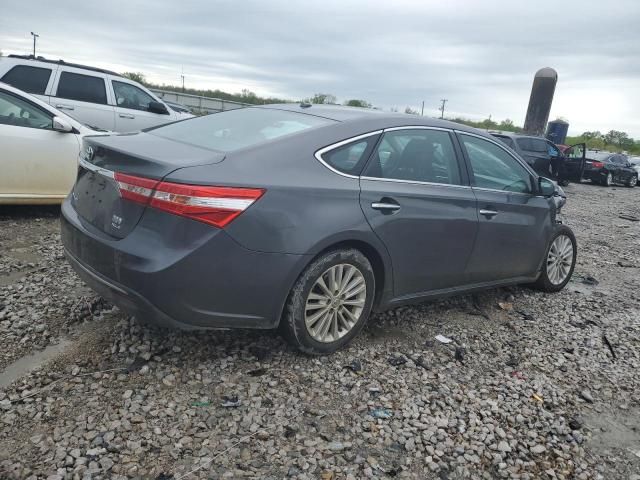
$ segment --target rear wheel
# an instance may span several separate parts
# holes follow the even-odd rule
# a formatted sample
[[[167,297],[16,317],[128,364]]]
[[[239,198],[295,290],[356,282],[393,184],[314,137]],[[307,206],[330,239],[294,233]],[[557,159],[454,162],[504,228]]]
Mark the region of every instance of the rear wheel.
[[[636,175],[632,176],[627,180],[626,185],[627,187],[632,188],[636,186],[638,181],[638,179]]]
[[[562,290],[570,280],[574,270],[577,254],[577,243],[573,232],[567,226],[560,226],[553,236],[547,249],[545,258],[540,275],[534,285],[538,289],[548,292],[556,292]]]
[[[372,306],[375,293],[375,279],[373,270],[369,261],[360,251],[353,249],[339,249],[325,254],[312,262],[298,278],[290,294],[280,326],[282,333],[289,342],[304,352],[313,355],[320,355],[332,353],[350,342],[360,331],[368,319]]]

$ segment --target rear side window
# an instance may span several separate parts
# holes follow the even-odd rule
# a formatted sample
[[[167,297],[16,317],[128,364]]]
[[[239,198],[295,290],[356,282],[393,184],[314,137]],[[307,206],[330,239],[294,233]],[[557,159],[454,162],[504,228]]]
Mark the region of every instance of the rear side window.
[[[1,81],[29,93],[36,94],[44,94],[52,72],[51,69],[20,65],[14,67],[2,77]]]
[[[106,104],[107,102],[105,83],[103,78],[68,72],[62,72],[59,80],[56,97],[86,102],[102,104]]]
[[[149,130],[149,134],[201,147],[225,152],[229,152],[263,143],[277,138],[329,124],[336,121],[311,115],[283,110],[251,107],[227,111],[166,125]]]
[[[451,138],[448,132],[439,130],[419,129],[403,129],[385,133],[366,169],[364,176],[378,178],[444,184],[461,185],[461,177],[457,159]]]
[[[547,145],[546,141],[538,139],[532,138],[520,138],[516,140],[519,146],[522,150],[527,151],[545,153],[547,152]]]
[[[357,175],[360,171],[364,163],[369,156],[377,138],[377,135],[373,135],[336,148],[322,154],[321,157],[327,164],[339,171],[348,174]]]

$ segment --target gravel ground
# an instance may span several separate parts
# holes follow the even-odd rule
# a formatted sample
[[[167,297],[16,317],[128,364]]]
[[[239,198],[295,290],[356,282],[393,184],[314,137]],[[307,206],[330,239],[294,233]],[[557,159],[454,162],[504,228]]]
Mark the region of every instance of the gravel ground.
[[[88,291],[66,264],[59,244],[57,208],[0,208],[0,368],[9,367],[0,377],[0,452],[0,478],[140,478],[163,479],[199,478],[332,479],[387,478],[640,479],[640,276],[640,223],[618,216],[640,217],[640,190],[571,184],[564,218],[578,236],[579,256],[573,281],[559,294],[549,295],[522,288],[493,290],[480,294],[396,309],[374,316],[361,336],[348,348],[329,357],[311,358],[300,355],[271,332],[166,332],[142,327]],[[54,344],[65,345],[55,358],[7,385],[15,365],[39,364]],[[449,345],[434,340],[439,333],[455,340]]]

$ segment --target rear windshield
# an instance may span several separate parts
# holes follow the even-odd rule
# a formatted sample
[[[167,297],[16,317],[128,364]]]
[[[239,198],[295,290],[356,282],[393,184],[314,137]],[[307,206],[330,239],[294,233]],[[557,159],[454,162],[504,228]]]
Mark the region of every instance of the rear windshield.
[[[606,160],[613,155],[612,153],[608,152],[588,152],[587,154],[587,158],[590,159],[598,161],[602,161]]]
[[[493,135],[493,136],[501,141],[505,144],[513,149],[516,149],[513,147],[515,147],[513,139],[511,137],[499,135]]]
[[[205,148],[226,152],[248,147],[290,134],[332,123],[334,120],[289,111],[260,108],[245,108],[222,112],[171,124],[150,130],[149,134]]]

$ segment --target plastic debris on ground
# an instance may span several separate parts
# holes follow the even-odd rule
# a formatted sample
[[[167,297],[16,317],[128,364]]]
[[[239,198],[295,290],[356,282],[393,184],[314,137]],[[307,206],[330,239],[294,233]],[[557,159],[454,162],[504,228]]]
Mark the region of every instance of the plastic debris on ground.
[[[443,335],[439,335],[441,334],[437,335],[436,335],[435,339],[440,342],[446,344],[453,342],[453,340]]]

